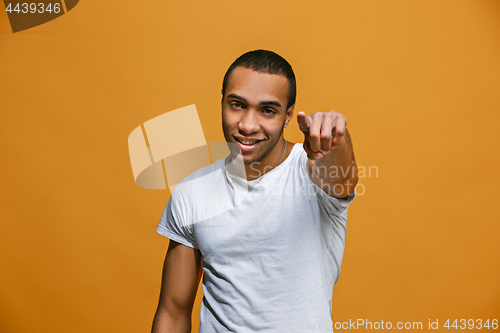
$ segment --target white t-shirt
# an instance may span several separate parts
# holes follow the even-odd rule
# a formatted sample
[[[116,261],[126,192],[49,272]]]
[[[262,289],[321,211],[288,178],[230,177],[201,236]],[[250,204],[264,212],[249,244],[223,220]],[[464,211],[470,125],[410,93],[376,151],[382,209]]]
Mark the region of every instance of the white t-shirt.
[[[354,192],[344,201],[330,196],[313,183],[307,173],[307,156],[301,144],[295,144],[289,156],[278,166],[254,181],[247,181],[226,171],[224,159],[200,169],[184,179],[174,190],[162,216],[157,232],[177,242],[200,250],[202,257],[204,298],[201,307],[199,332],[263,332],[267,333],[290,332],[333,332],[331,319],[333,286],[339,277],[344,248],[348,205],[354,198]]]

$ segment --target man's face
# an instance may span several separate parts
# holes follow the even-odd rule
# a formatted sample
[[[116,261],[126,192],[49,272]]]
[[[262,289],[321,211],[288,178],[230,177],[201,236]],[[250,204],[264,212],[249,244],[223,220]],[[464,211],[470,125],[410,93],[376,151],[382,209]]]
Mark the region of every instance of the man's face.
[[[266,164],[279,158],[283,152],[283,147],[279,151],[275,148],[281,137],[283,129],[290,120],[293,114],[293,106],[286,110],[289,88],[288,81],[285,76],[262,73],[243,67],[236,67],[232,72],[229,77],[222,103],[222,119],[224,136],[232,151],[233,157],[236,152],[234,144],[241,150],[244,164],[248,165],[255,162]]]

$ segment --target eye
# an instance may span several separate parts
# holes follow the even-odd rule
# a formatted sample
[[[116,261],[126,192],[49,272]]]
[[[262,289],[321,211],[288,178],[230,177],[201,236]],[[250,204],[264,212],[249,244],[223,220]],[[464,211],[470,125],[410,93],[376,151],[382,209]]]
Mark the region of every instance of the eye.
[[[263,113],[268,114],[275,114],[276,112],[276,111],[270,108],[265,108],[267,109],[263,109]]]
[[[231,106],[236,109],[242,109],[243,107],[243,106],[240,102],[234,101],[230,103]]]

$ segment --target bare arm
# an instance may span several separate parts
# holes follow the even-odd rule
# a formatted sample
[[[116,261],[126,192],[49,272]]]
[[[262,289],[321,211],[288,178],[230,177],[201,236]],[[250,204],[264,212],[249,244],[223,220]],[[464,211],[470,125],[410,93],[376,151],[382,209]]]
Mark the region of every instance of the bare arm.
[[[307,165],[310,178],[315,184],[331,196],[338,198],[342,198],[347,196],[354,191],[358,178],[357,167],[354,156],[350,136],[345,126],[347,121],[344,116],[339,113],[332,111],[327,112],[318,112],[308,116],[301,112],[297,116],[300,128],[305,135],[304,146],[309,159]]]
[[[164,262],[162,282],[159,303],[154,319],[152,329],[152,333],[191,333],[191,314],[199,282],[202,274],[201,263],[201,255],[200,251],[171,240],[169,246]]]

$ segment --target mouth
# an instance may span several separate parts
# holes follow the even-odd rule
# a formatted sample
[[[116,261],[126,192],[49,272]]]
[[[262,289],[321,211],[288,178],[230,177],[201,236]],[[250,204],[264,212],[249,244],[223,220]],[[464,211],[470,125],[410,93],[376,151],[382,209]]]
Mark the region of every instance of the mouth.
[[[239,138],[237,138],[233,136],[236,142],[242,151],[250,151],[254,150],[257,145],[264,140],[251,140]]]

